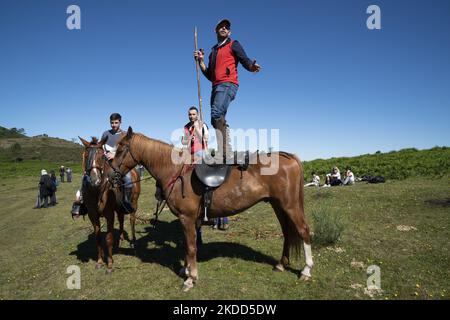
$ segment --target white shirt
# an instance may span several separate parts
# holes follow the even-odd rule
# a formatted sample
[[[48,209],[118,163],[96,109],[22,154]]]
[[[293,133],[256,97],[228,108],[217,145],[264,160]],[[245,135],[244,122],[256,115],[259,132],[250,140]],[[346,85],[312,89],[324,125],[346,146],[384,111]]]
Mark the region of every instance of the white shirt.
[[[355,180],[355,178],[353,172],[349,171],[347,174],[347,178],[348,178],[350,182],[354,182]]]
[[[317,175],[313,175],[313,177],[312,182],[315,183],[320,183],[320,177]]]

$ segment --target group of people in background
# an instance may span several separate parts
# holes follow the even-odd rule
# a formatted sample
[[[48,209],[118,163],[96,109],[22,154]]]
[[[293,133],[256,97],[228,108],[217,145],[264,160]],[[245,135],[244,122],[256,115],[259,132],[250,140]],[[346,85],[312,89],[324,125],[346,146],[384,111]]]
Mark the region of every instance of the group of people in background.
[[[355,182],[355,177],[350,167],[347,166],[345,176],[343,181],[341,175],[339,168],[335,166],[332,169],[330,173],[326,174],[325,179],[325,184],[321,187],[326,187],[346,185],[353,185]],[[305,184],[305,187],[312,186],[320,187],[320,176],[313,172],[312,173],[312,182]]]
[[[54,170],[50,171],[50,176],[44,168],[41,172],[41,176],[38,185],[38,196],[35,205],[34,209],[47,208],[53,206],[57,204],[56,194],[58,183],[55,172]]]
[[[41,170],[41,174],[40,179],[38,185],[38,194],[34,208],[37,209],[43,208],[47,208],[50,206],[54,206],[58,203],[56,195],[57,189],[59,182],[63,182],[67,177],[67,182],[72,182],[72,170],[69,166],[66,170],[62,165],[59,170],[60,177],[60,181],[56,178],[56,172],[53,170],[50,171],[50,174],[44,169]]]
[[[64,166],[61,166],[59,170],[60,176],[60,180],[61,182],[65,182],[65,177],[67,178],[67,182],[69,183],[72,182],[72,170],[69,166],[66,170]]]

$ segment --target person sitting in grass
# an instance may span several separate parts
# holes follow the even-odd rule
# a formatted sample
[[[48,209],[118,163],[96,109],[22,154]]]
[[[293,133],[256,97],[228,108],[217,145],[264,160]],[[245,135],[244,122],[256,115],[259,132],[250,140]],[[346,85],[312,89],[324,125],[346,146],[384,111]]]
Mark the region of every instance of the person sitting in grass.
[[[340,171],[339,170],[337,166],[333,167],[332,172],[327,174],[326,177],[325,185],[323,187],[337,186],[342,184]]]
[[[314,172],[312,172],[312,180],[311,182],[304,185],[305,187],[314,186],[319,187],[320,181],[320,177]]]
[[[343,185],[353,185],[355,182],[355,178],[353,172],[352,172],[350,167],[347,167],[346,174],[346,178],[344,180]]]

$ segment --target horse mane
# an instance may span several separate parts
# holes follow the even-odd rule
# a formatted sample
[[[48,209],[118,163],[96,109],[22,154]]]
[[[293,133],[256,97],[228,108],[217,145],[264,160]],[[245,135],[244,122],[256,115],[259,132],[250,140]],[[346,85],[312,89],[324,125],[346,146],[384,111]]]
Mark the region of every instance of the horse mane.
[[[142,152],[148,153],[152,153],[151,157],[153,158],[153,162],[155,166],[161,167],[165,167],[172,164],[171,158],[171,154],[174,147],[172,144],[169,144],[160,140],[153,139],[148,137],[143,134],[139,133],[135,133],[133,138],[137,149]],[[146,149],[143,148],[144,145],[150,145]]]
[[[295,159],[295,155],[294,155],[291,153],[283,151],[277,151],[277,152],[279,155],[284,157],[288,159]]]

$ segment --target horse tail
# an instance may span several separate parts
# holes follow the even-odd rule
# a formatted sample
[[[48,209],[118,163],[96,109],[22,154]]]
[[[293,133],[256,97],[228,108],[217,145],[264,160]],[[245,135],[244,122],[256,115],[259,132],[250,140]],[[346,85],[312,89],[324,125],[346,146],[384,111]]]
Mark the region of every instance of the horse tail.
[[[287,235],[288,241],[290,248],[291,254],[298,257],[301,256],[301,252],[303,245],[303,238],[298,229],[292,218],[286,218],[287,226]],[[305,220],[304,213],[304,196],[303,192],[304,184],[304,179],[303,168],[301,160],[294,154],[288,153],[284,153],[283,156],[294,160],[298,163],[299,169],[299,179],[298,183],[299,191],[298,189],[299,211],[300,217],[294,217],[295,220],[303,222]]]
[[[299,208],[304,215],[304,177],[303,166],[301,161],[298,156],[294,154],[282,151],[281,152],[280,150],[279,155],[283,156],[289,159],[293,159],[298,163],[299,169],[299,180],[300,178],[299,185]]]
[[[299,179],[300,179],[299,184],[300,189],[299,190],[299,204],[301,212],[304,216],[304,175],[303,166],[301,161],[297,156],[293,154],[293,157],[297,162],[299,166],[299,172],[300,170]]]

